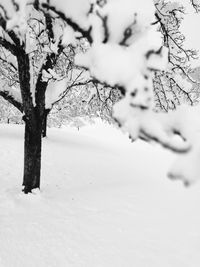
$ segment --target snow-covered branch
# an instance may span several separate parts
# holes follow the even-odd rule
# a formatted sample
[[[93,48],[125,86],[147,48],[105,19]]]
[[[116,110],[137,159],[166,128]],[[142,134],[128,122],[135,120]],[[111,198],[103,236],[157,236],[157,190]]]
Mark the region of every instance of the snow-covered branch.
[[[23,113],[23,107],[22,103],[16,100],[12,94],[11,95],[9,91],[0,91],[0,96],[1,96],[10,103],[14,106],[22,113]]]
[[[0,45],[2,46],[9,51],[15,56],[17,55],[17,51],[16,46],[8,41],[2,37],[0,35]]]

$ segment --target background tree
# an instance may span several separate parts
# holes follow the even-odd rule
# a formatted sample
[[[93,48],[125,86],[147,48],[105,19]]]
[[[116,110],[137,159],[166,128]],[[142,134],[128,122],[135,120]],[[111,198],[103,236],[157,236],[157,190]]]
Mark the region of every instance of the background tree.
[[[46,126],[47,116],[53,105],[63,98],[67,91],[73,87],[83,85],[83,81],[81,76],[84,72],[78,67],[74,68],[74,45],[79,41],[82,34],[69,43],[70,28],[66,29],[66,22],[60,19],[57,15],[54,17],[48,9],[40,8],[39,1],[33,1],[29,3],[25,1],[3,1],[0,7],[0,43],[1,47],[0,60],[0,76],[2,81],[0,95],[24,114],[23,118],[25,125],[24,173],[23,180],[24,192],[29,193],[32,189],[40,187],[41,151],[41,135],[46,136]],[[83,50],[80,46],[76,46],[76,50]],[[83,41],[83,46],[88,42]]]
[[[197,52],[193,49],[185,49],[184,46],[185,36],[181,33],[180,28],[183,19],[185,14],[185,8],[181,2],[172,2],[164,0],[155,0],[156,14],[159,26],[159,30],[163,36],[163,43],[169,50],[168,60],[169,60],[168,68],[164,71],[155,73],[154,82],[154,90],[157,110],[158,109],[165,111],[176,109],[176,107],[182,103],[187,103],[190,105],[196,104],[198,100],[197,94],[199,93],[195,90],[195,83],[199,82],[192,77],[192,70],[190,66],[190,59],[197,59]],[[192,1],[194,6],[197,11],[198,5],[194,5],[194,1]]]
[[[18,111],[13,105],[6,101],[2,98],[0,98],[0,123],[8,123],[21,124],[22,122],[22,117],[21,112]]]
[[[193,7],[197,13],[200,11],[200,4],[199,0],[190,0],[190,2]]]
[[[1,52],[1,62],[0,73],[2,81],[0,95],[7,100],[17,108],[24,114],[23,119],[25,123],[24,175],[23,179],[24,191],[26,193],[31,192],[32,188],[40,188],[41,149],[41,137],[44,127],[48,110],[51,109],[51,105],[66,88],[69,80],[68,76],[69,72],[72,69],[73,47],[63,43],[59,34],[64,34],[60,30],[63,26],[59,19],[51,17],[48,11],[44,11],[38,9],[38,1],[33,1],[32,4],[26,4],[26,1],[8,1],[1,4],[0,9],[0,20],[1,34],[0,38]],[[59,66],[64,64],[66,67],[61,69]]]
[[[49,115],[48,122],[48,126],[60,127],[63,125],[70,125],[74,126],[78,128],[84,125],[84,121],[88,121],[92,122],[92,119],[99,118],[110,123],[114,123],[112,111],[113,105],[121,98],[121,94],[118,88],[112,88],[97,83],[93,80],[88,80],[86,84],[81,85],[73,87],[68,87],[65,92],[64,97],[54,104],[52,109]]]

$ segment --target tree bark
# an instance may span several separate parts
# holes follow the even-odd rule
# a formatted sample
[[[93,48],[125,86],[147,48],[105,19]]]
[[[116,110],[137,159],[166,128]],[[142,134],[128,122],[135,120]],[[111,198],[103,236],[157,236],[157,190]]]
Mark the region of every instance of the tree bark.
[[[47,136],[47,123],[48,115],[50,111],[50,109],[45,109],[43,119],[42,132],[42,136],[43,138]]]
[[[24,173],[23,182],[24,190],[23,188],[24,193],[31,193],[32,189],[39,188],[40,188],[40,179],[41,161],[41,157],[42,139],[41,135],[42,131],[42,125],[38,125],[38,122],[36,128],[34,127],[32,128],[25,120],[25,130],[24,151]]]

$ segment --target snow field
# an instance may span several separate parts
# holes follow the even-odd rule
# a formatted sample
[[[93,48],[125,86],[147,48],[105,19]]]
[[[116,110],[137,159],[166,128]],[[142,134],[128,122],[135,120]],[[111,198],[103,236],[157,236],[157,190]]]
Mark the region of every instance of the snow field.
[[[0,148],[1,152],[0,179],[0,267],[93,267],[198,267],[200,263],[200,216],[199,212],[200,200],[200,183],[188,188],[183,187],[182,183],[169,181],[165,174],[175,156],[155,145],[151,145],[138,141],[131,144],[126,136],[112,126],[99,122],[95,125],[84,127],[78,130],[67,128],[49,130],[48,138],[43,141],[42,175],[41,193],[36,191],[31,195],[20,194],[21,187],[23,156],[23,126],[0,125]]]

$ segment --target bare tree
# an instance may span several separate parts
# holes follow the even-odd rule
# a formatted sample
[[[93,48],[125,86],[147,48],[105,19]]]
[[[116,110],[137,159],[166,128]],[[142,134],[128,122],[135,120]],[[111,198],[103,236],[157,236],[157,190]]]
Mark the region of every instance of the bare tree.
[[[190,60],[193,59],[197,59],[197,52],[193,49],[185,49],[184,45],[185,37],[180,30],[181,23],[184,18],[185,12],[184,6],[177,2],[172,2],[164,0],[156,0],[155,2],[157,23],[161,32],[163,36],[163,45],[167,47],[169,50],[168,58],[169,62],[167,71],[156,72],[154,79],[154,88],[156,104],[157,108],[165,111],[172,110],[182,103],[187,103],[191,105],[196,104],[196,92],[193,90],[194,84],[198,82],[192,77],[191,73]],[[196,1],[191,1],[197,11],[199,5],[198,5]]]
[[[40,188],[41,150],[42,143],[41,136],[46,136],[47,117],[53,106],[64,98],[68,91],[78,86],[79,87],[92,82],[85,79],[83,69],[74,65],[74,55],[76,50],[84,50],[84,45],[92,39],[89,32],[83,30],[71,21],[64,19],[47,5],[43,3],[43,8],[37,0],[27,4],[26,1],[20,2],[10,0],[0,5],[0,74],[1,84],[0,95],[11,104],[15,106],[23,115],[25,126],[24,157],[24,171],[23,180],[24,192],[28,193],[35,188]],[[68,24],[76,28],[80,33],[80,37],[77,37],[77,42],[81,39],[87,37],[88,41],[83,41],[83,46],[69,43],[65,39],[64,30]],[[108,96],[106,102],[110,101]]]
[[[9,1],[0,7],[0,25],[1,29],[0,42],[1,47],[0,60],[0,76],[2,81],[0,95],[16,107],[21,112],[23,112],[23,119],[25,123],[24,164],[23,184],[25,193],[31,192],[32,189],[40,187],[41,151],[41,137],[45,130],[47,114],[51,108],[52,103],[56,99],[50,99],[53,101],[47,103],[48,86],[56,81],[62,80],[63,92],[67,87],[67,76],[72,69],[73,57],[73,47],[63,44],[61,38],[57,32],[63,25],[58,18],[51,16],[48,10],[39,9],[39,1],[33,1],[33,4],[25,5],[25,10],[22,15],[26,16],[23,22],[15,21],[14,17],[18,15],[23,7],[17,2],[13,1]],[[59,68],[62,64],[66,68]]]

